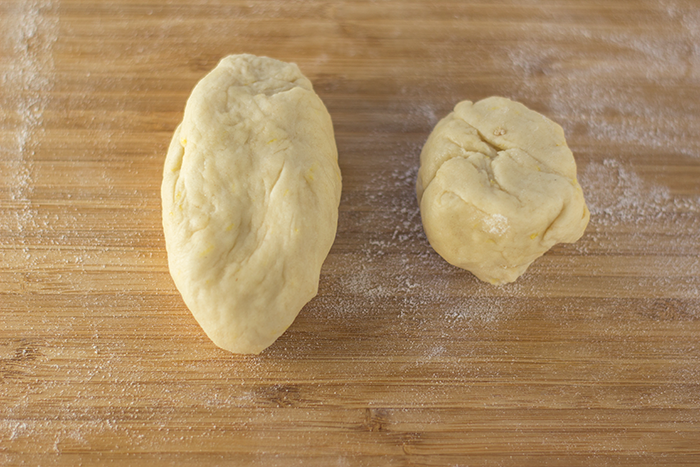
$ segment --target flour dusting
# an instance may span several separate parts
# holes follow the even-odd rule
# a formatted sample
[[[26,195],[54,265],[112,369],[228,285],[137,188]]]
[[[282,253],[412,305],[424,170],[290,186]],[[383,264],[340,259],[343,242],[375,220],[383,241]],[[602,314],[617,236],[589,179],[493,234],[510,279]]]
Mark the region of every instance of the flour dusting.
[[[500,236],[504,235],[508,231],[510,227],[508,221],[506,217],[500,214],[494,214],[488,217],[484,217],[483,222],[486,228],[486,231],[492,234]]]
[[[3,92],[7,95],[17,117],[18,124],[14,131],[14,146],[0,146],[0,150],[8,155],[9,169],[12,176],[9,188],[9,229],[21,232],[36,226],[36,209],[32,204],[34,163],[33,157],[43,131],[43,117],[50,100],[49,94],[55,81],[52,48],[57,36],[57,19],[51,15],[56,6],[52,1],[30,1],[16,3],[3,32],[5,42],[14,59],[3,72],[2,78]],[[31,259],[28,248],[24,245],[25,260]]]
[[[679,229],[675,218],[683,218],[690,226],[691,233],[698,224],[697,215],[700,211],[700,195],[673,195],[668,187],[643,180],[629,164],[625,164],[616,159],[608,158],[599,163],[593,162],[583,166],[579,175],[580,182],[585,192],[593,223],[598,226],[613,226],[623,224],[649,226],[655,223],[661,223],[671,228]],[[696,236],[700,237],[700,231]]]
[[[700,157],[700,140],[692,135],[700,134],[700,120],[688,118],[688,114],[696,112],[697,94],[676,104],[666,97],[674,95],[678,88],[687,87],[691,90],[700,75],[700,15],[697,9],[682,8],[678,2],[662,2],[658,11],[659,17],[679,25],[667,34],[650,35],[646,28],[597,30],[581,26],[566,28],[556,25],[542,26],[554,45],[547,45],[531,41],[507,50],[506,55],[522,82],[512,97],[521,100],[530,101],[536,99],[545,104],[550,117],[562,124],[568,134],[585,127],[586,137],[612,145],[624,145],[640,150]],[[558,45],[558,40],[566,38],[567,44],[571,41],[596,45],[582,50]]]

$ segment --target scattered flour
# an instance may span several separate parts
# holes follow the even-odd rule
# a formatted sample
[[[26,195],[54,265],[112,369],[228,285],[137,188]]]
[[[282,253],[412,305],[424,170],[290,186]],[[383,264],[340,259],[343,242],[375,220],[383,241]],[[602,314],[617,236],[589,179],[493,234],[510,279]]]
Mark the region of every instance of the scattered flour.
[[[579,174],[580,182],[585,191],[588,205],[596,225],[608,225],[624,223],[633,224],[646,224],[660,220],[667,220],[671,217],[684,216],[700,213],[700,196],[672,196],[668,187],[653,184],[642,180],[629,164],[623,164],[618,159],[607,158],[600,163],[592,162],[582,167]]]
[[[511,96],[518,100],[530,101],[536,99],[545,106],[551,118],[562,123],[568,135],[585,128],[585,136],[613,147],[624,145],[637,151],[678,154],[700,158],[700,140],[694,136],[700,133],[700,121],[687,115],[697,113],[697,95],[679,104],[666,97],[677,95],[666,90],[687,86],[692,90],[700,75],[700,11],[682,2],[661,2],[658,9],[659,25],[666,24],[664,34],[649,35],[647,29],[595,29],[583,26],[572,27],[550,24],[541,26],[548,40],[547,45],[532,41],[507,49],[504,54],[522,81]],[[581,48],[568,46],[573,42],[594,46]]]
[[[508,221],[506,217],[500,214],[495,214],[488,217],[484,218],[483,222],[487,230],[492,234],[502,236],[508,231],[510,227]]]
[[[9,198],[6,202],[7,210],[3,215],[9,231],[21,232],[36,227],[36,217],[37,211],[32,202],[34,165],[33,160],[39,137],[43,134],[43,116],[50,99],[49,94],[55,81],[52,48],[57,36],[57,19],[49,14],[57,7],[52,1],[29,1],[14,3],[14,8],[5,20],[7,27],[3,28],[4,44],[14,59],[2,73],[2,91],[6,96],[16,115],[18,123],[14,131],[14,146],[0,146],[0,152],[5,154],[10,175]],[[20,236],[26,261],[31,260],[31,253],[24,237]]]

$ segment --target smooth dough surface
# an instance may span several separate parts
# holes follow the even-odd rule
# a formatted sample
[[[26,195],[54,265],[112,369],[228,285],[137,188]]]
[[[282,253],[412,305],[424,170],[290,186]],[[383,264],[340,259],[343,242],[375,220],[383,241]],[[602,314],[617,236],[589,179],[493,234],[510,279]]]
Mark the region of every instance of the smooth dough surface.
[[[522,275],[531,263],[557,243],[573,243],[582,236],[590,217],[581,188],[576,177],[576,167],[573,155],[566,143],[562,128],[551,120],[519,103],[500,97],[491,97],[475,103],[468,101],[459,102],[451,113],[437,124],[423,148],[417,183],[417,192],[424,229],[433,248],[449,263],[472,272],[480,279],[495,284],[512,282]]]
[[[187,102],[183,120],[175,132],[166,157],[162,187],[163,224],[170,272],[185,302],[205,332],[216,345],[235,353],[258,353],[273,343],[291,324],[303,306],[317,294],[321,267],[335,238],[341,189],[341,179],[331,118],[321,100],[296,65],[254,55],[234,55],[225,58],[197,84]]]

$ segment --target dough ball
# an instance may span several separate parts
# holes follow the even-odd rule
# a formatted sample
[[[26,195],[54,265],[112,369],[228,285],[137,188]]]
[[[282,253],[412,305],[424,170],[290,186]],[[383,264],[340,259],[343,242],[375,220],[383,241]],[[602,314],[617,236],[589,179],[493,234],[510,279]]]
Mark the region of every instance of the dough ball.
[[[449,263],[472,272],[481,280],[496,284],[512,282],[525,272],[530,264],[557,243],[573,243],[582,236],[590,217],[577,177],[574,156],[567,146],[562,128],[551,120],[519,103],[500,97],[491,97],[475,103],[468,101],[460,102],[451,113],[437,124],[423,148],[417,182],[417,193],[424,229],[433,248]]]
[[[341,189],[341,179],[331,118],[320,98],[296,65],[253,55],[228,56],[197,84],[187,102],[183,120],[175,132],[166,157],[162,187],[163,224],[170,272],[185,302],[205,332],[216,345],[235,353],[258,353],[273,343],[291,324],[303,306],[317,294],[321,267],[335,238]]]

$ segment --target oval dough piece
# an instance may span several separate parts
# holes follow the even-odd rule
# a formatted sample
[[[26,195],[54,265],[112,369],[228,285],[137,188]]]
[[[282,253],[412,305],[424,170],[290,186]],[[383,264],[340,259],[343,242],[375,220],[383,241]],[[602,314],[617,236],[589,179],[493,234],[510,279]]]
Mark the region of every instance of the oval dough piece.
[[[170,272],[185,302],[203,329],[215,344],[231,352],[257,354],[270,345],[289,327],[303,306],[317,294],[321,267],[335,238],[341,189],[341,179],[331,118],[321,100],[296,65],[253,55],[228,56],[197,84],[187,102],[182,122],[175,132],[166,157],[162,187],[163,223]]]
[[[557,243],[573,243],[582,236],[590,217],[577,177],[574,156],[567,146],[562,128],[549,119],[519,103],[500,97],[491,97],[475,103],[468,101],[460,102],[451,113],[437,124],[423,148],[417,182],[417,193],[424,229],[433,248],[449,263],[470,271],[482,280],[497,284],[512,282],[522,275],[531,263]]]

